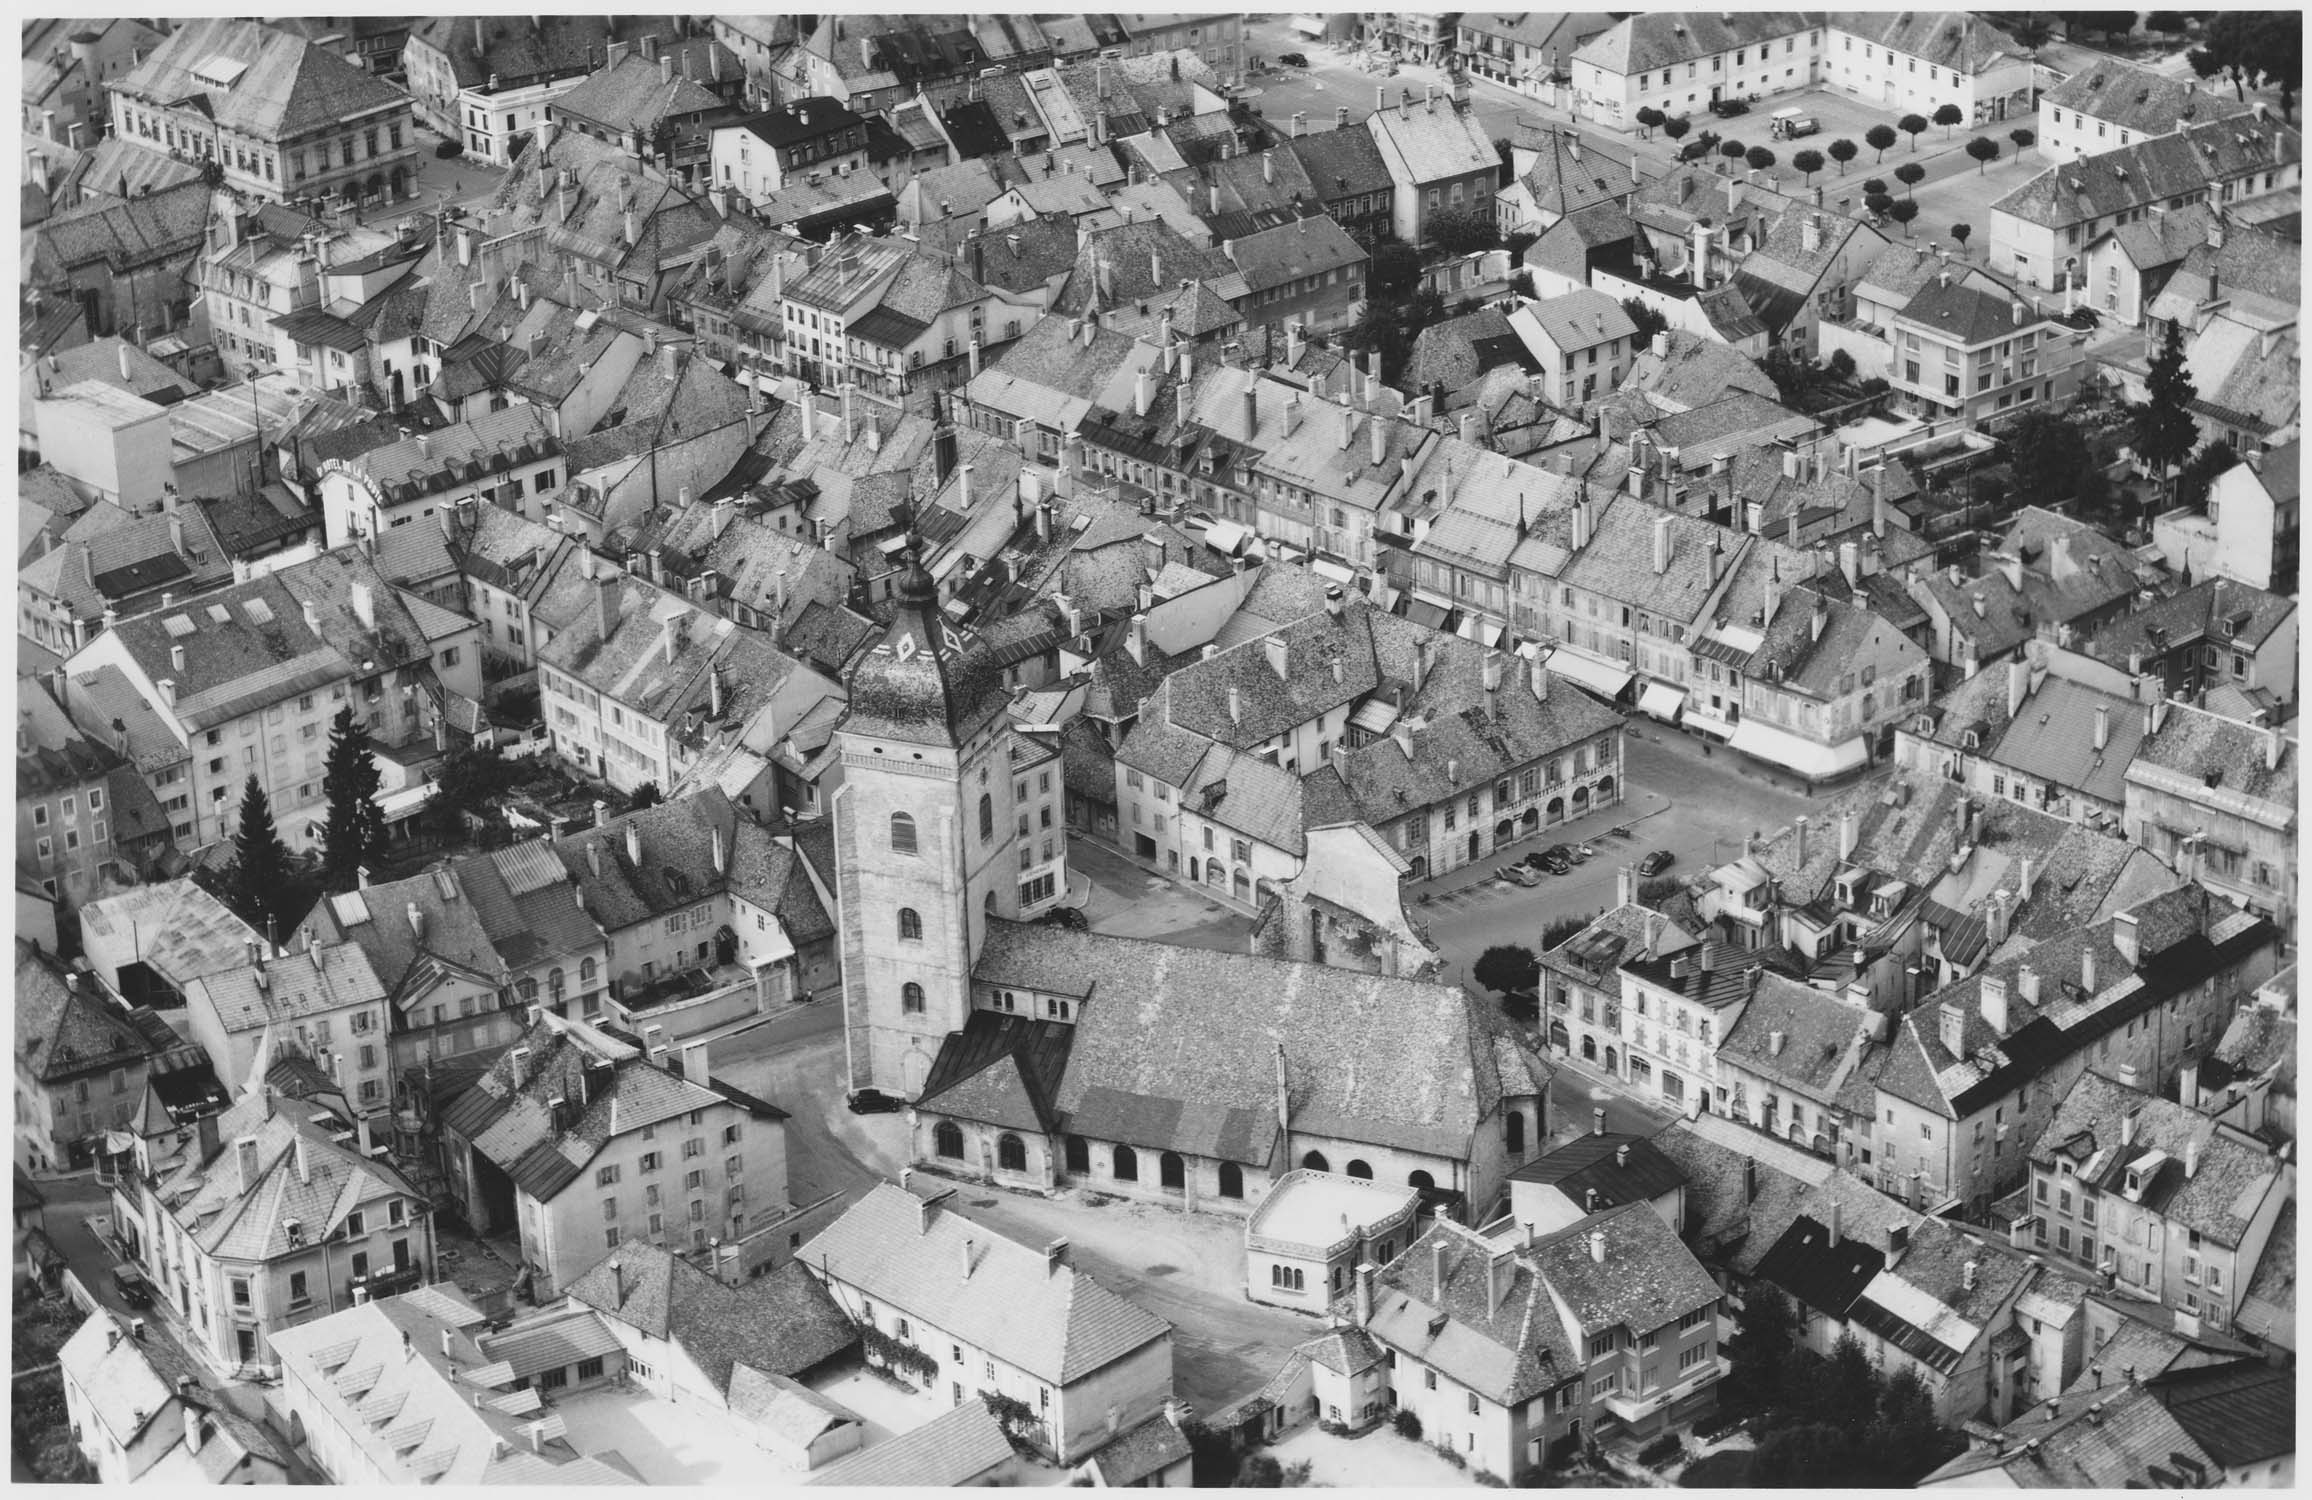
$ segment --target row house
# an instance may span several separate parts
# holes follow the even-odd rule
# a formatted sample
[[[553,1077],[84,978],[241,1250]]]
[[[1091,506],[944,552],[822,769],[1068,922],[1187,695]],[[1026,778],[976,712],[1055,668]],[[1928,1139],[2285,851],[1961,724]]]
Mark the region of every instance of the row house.
[[[1535,98],[1564,107],[1563,88],[1571,81],[1570,60],[1577,50],[1612,26],[1613,18],[1602,13],[1463,13],[1457,18],[1455,50],[1462,64],[1471,72]]]
[[[461,1216],[479,1232],[514,1233],[540,1296],[552,1295],[630,1238],[693,1256],[711,1250],[710,1240],[739,1239],[787,1217],[786,1112],[709,1076],[704,1042],[689,1043],[676,1055],[574,1020],[542,1014],[443,1115],[443,1165]]]
[[[112,80],[131,72],[165,36],[165,32],[139,19],[56,18],[36,21],[24,29],[22,40],[23,74],[20,117],[28,147],[41,142],[38,153],[64,166],[100,143],[110,117],[107,98]]]
[[[191,338],[194,273],[206,243],[213,191],[198,177],[127,200],[94,202],[53,215],[25,230],[22,274],[28,318],[54,318],[64,309],[77,309],[76,325],[90,338],[117,335],[141,345],[157,334],[172,331]]]
[[[316,1064],[363,1118],[382,1116],[390,1099],[385,988],[362,948],[349,943],[306,943],[276,955],[255,944],[245,962],[195,977],[184,986],[186,1024],[222,1078],[238,1081],[261,1075],[283,1056],[302,1056]]]
[[[733,191],[751,203],[787,186],[796,179],[815,180],[823,174],[842,176],[866,169],[868,126],[861,118],[830,97],[794,99],[781,106],[714,129],[710,149],[711,185]]]
[[[1557,1443],[1643,1442],[1688,1428],[1712,1410],[1728,1367],[1723,1348],[1731,1327],[1718,1286],[1648,1202],[1608,1208],[1541,1238],[1514,1222],[1482,1234],[1440,1221],[1387,1268],[1360,1267],[1357,1290],[1335,1302],[1382,1352],[1392,1405],[1421,1419],[1424,1439],[1453,1450],[1473,1471],[1504,1478],[1537,1470]]]
[[[349,708],[381,748],[436,743],[437,728],[453,697],[479,701],[482,686],[475,624],[390,587],[361,549],[343,549],[184,604],[172,604],[112,625],[71,656],[67,670],[76,681],[109,671],[118,675],[186,755],[181,780],[156,771],[153,785],[180,848],[193,849],[231,837],[242,787],[253,774],[266,791],[278,828],[293,848],[317,845],[325,743],[335,714]]]
[[[557,756],[624,793],[643,784],[671,788],[706,749],[732,740],[766,753],[815,705],[840,694],[835,683],[779,650],[768,635],[709,614],[678,592],[604,570],[593,579],[594,608],[582,612],[537,654],[543,708]]]
[[[2232,1131],[2175,1101],[2159,1097],[2128,1080],[2124,1067],[2117,1080],[2100,1069],[2081,1074],[2031,1148],[2028,1202],[2010,1232],[2014,1242],[2084,1280],[2102,1279],[2127,1295],[2156,1303],[2175,1314],[2178,1333],[2230,1333],[2281,1212],[2293,1199],[2293,1170],[2267,1142]]]
[[[712,185],[711,154],[714,131],[741,116],[745,77],[739,61],[710,36],[666,39],[645,33],[635,50],[625,52],[613,43],[606,66],[555,97],[545,110],[555,134],[576,133],[607,144],[687,190],[703,191]]]
[[[1730,1110],[1732,1083],[1722,1075],[1716,1053],[1760,984],[1764,969],[1752,953],[1707,936],[1690,950],[1667,952],[1657,940],[1650,950],[1624,960],[1620,969],[1621,1071],[1616,1075],[1644,1095],[1682,1113],[1692,1106],[1709,1110],[1714,1099]]]
[[[1880,1189],[1920,1209],[1954,1201],[1975,1211],[2020,1184],[2026,1173],[2026,1143],[2037,1139],[2072,1083],[2089,1067],[2133,1068],[2147,1086],[2167,1088],[2183,1064],[2211,1053],[2240,996],[2254,989],[2274,969],[2276,930],[2264,917],[2213,906],[2200,887],[2184,886],[2047,940],[1934,993],[1931,1001],[1898,1020],[1883,1064],[1874,1062],[1875,1113],[1847,1116],[1847,1147]]]
[[[1241,308],[1252,326],[1295,321],[1308,331],[1323,332],[1346,328],[1364,302],[1370,257],[1345,230],[1327,216],[1313,215],[1223,241],[1222,251],[1243,277],[1249,293]]]
[[[58,1352],[57,1367],[76,1449],[93,1467],[98,1483],[190,1487],[219,1483],[283,1485],[290,1481],[285,1447],[192,1376],[192,1366],[173,1345],[141,1337],[137,1322],[106,1307],[84,1321]]]
[[[1825,348],[1846,350],[1863,372],[1886,380],[1896,388],[1901,409],[1930,420],[1953,419],[1973,428],[2038,403],[2059,401],[2075,394],[2085,358],[2086,333],[2035,304],[1955,278],[1942,271],[1897,312],[1884,341],[1827,323],[1822,329]]]
[[[22,676],[18,678],[17,870],[67,912],[84,902],[151,876],[171,844],[169,822],[132,756],[126,725],[110,734],[83,729],[67,707],[74,694],[60,669],[44,677]]]
[[[1312,195],[1327,215],[1368,251],[1394,235],[1397,186],[1389,161],[1371,132],[1350,127],[1348,105],[1337,106],[1334,129],[1294,136],[1280,147],[1293,153],[1310,185]]]
[[[2161,581],[2161,572],[2091,525],[2031,504],[2017,513],[1975,577],[1954,563],[1942,569],[1914,568],[1904,576],[1905,588],[1927,618],[1924,645],[1941,668],[1938,681],[1965,680],[2039,642],[2066,649],[2132,612]]]
[[[431,131],[458,142],[469,159],[502,167],[513,163],[519,146],[533,141],[551,103],[609,60],[611,46],[631,46],[647,34],[669,39],[676,33],[675,18],[584,15],[541,15],[527,18],[482,16],[418,18],[402,48],[401,62],[414,113]]]
[[[418,168],[411,100],[402,90],[303,38],[253,19],[202,18],[175,29],[111,88],[112,134],[145,148],[215,165],[223,187],[237,196],[265,201],[326,200],[381,204],[407,199]]]
[[[199,1121],[197,1147],[164,1164],[153,1140],[138,1140],[136,1166],[114,1186],[112,1206],[116,1232],[204,1358],[241,1378],[256,1379],[279,1370],[270,1336],[377,1296],[389,1296],[433,1280],[437,1254],[431,1202],[378,1154],[365,1119],[348,1124],[313,1099],[290,1099],[260,1085],[223,1113]]]
[[[1723,626],[1694,647],[1697,655],[1729,668],[1743,710],[1728,743],[1735,750],[1800,773],[1810,782],[1843,777],[1887,756],[1894,727],[1928,700],[1931,666],[1927,653],[1872,609],[1811,587],[1793,586],[1786,597],[1770,576],[1755,632],[1761,637],[1756,648],[1738,661],[1725,651],[1731,632]]]
[[[418,524],[440,525],[454,508],[473,498],[531,521],[543,519],[545,497],[559,490],[569,474],[552,414],[526,402],[443,428],[419,433],[350,458],[325,460],[320,469],[320,495],[327,547],[341,547],[360,537],[381,538],[389,529]]]
[[[1815,83],[1823,66],[1824,36],[1820,12],[1648,12],[1625,18],[1579,46],[1572,54],[1573,115],[1623,132],[1638,129],[1637,111],[1648,106],[1673,117],[1699,114],[1721,98],[1743,99],[1804,89]]]
[[[1484,127],[1471,109],[1466,83],[1457,85],[1449,95],[1432,84],[1418,109],[1409,88],[1401,90],[1394,109],[1388,107],[1385,86],[1376,89],[1375,108],[1364,121],[1389,171],[1394,186],[1391,223],[1395,238],[1411,246],[1428,244],[1437,215],[1466,212],[1488,223],[1494,219],[1493,199],[1502,182],[1502,164]]]
[[[1960,109],[1964,126],[1981,129],[2001,120],[2032,115],[2035,96],[2036,56],[1992,20],[1966,12],[1886,12],[1846,11],[1830,13],[1821,59],[1822,82],[1874,105],[1896,104],[1930,118],[1944,104]]]
[[[109,1133],[129,1125],[144,1091],[148,1065],[156,1052],[155,1041],[80,974],[68,972],[21,939],[15,947],[15,1143],[12,1157],[18,1172],[57,1173],[76,1171],[95,1164]]]
[[[1991,204],[1988,248],[1989,264],[2036,289],[2075,286],[2084,249],[2107,229],[2145,218],[2158,207],[2173,211],[2194,203],[2242,204],[2293,190],[2300,184],[2301,136],[2295,129],[2271,118],[2259,104],[2250,118],[2215,120],[2050,167]]]
[[[2285,929],[2291,929],[2297,909],[2298,845],[2298,742],[2279,726],[2244,721],[2182,703],[2162,701],[2145,709],[2144,733],[2123,774],[2123,825],[2128,836],[2182,874],[2231,901],[2267,915]]]
[[[2227,577],[2201,575],[2201,581],[2109,623],[2082,643],[2081,650],[2101,661],[2153,676],[2159,695],[2214,708],[2234,708],[2244,703],[2269,711],[2294,702],[2296,692],[2298,613],[2294,600]]]
[[[1542,1001],[1547,1015],[1546,1040],[1556,1056],[1578,1056],[1585,1062],[1622,1077],[1622,961],[1649,951],[1660,955],[1692,949],[1697,939],[1669,919],[1635,902],[1635,873],[1626,867],[1618,876],[1620,901],[1557,946],[1540,951]]]
[[[2180,509],[2156,518],[2153,539],[2171,568],[2198,578],[2220,576],[2264,590],[2296,577],[2301,556],[2300,441],[2292,440],[2265,452],[2252,450],[2211,484],[2204,518]]]
[[[467,497],[454,506],[445,505],[436,512],[451,559],[463,584],[462,610],[479,624],[485,677],[513,676],[534,669],[538,653],[592,605],[592,577],[597,567],[607,567],[584,541],[506,508]]]

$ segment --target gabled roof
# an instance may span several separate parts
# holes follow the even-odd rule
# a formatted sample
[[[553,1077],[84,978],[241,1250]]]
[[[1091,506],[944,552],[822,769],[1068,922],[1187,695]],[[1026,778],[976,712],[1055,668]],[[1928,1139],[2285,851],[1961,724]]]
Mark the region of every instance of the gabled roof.
[[[1816,14],[1803,12],[1643,12],[1622,20],[1575,51],[1573,59],[1616,75],[1642,73],[1794,35],[1820,23]]]
[[[794,1378],[853,1346],[859,1333],[820,1282],[793,1260],[760,1277],[732,1287],[668,1249],[637,1240],[618,1247],[566,1285],[565,1295],[613,1321],[629,1325],[648,1338],[669,1341],[684,1349],[719,1391],[731,1385],[740,1363],[771,1376]]]
[[[2274,119],[2245,116],[2213,121],[2046,169],[1991,204],[1993,215],[2004,213],[2029,224],[2058,229],[2208,190],[2211,185],[2301,161],[2300,132]]]
[[[149,1050],[147,1041],[101,997],[80,986],[77,975],[72,985],[29,944],[19,939],[15,953],[15,1043],[19,1068],[43,1083],[60,1083],[79,1076],[141,1063]]]
[[[872,1444],[815,1472],[806,1483],[815,1487],[870,1487],[925,1489],[959,1486],[977,1479],[1014,1458],[1011,1442],[983,1399],[976,1396],[904,1434]]]
[[[192,1156],[153,1187],[152,1194],[185,1234],[216,1260],[253,1262],[299,1256],[337,1231],[348,1213],[419,1195],[394,1168],[333,1140],[348,1128],[327,1114],[314,1121],[311,1103],[294,1104],[268,1087],[247,1095],[218,1118],[219,1149],[205,1160]],[[238,1143],[255,1141],[254,1168],[244,1180]]]
[[[1593,1132],[1579,1135],[1514,1171],[1509,1180],[1554,1187],[1576,1203],[1585,1201],[1585,1192],[1595,1190],[1599,1210],[1659,1196],[1683,1187],[1685,1174],[1647,1138],[1619,1133]]]
[[[334,52],[281,29],[252,20],[206,16],[179,26],[123,78],[107,83],[110,89],[133,99],[171,106],[194,101],[221,130],[258,140],[282,143],[336,123],[407,107],[406,96],[389,83]]]
[[[2089,61],[2040,97],[2040,108],[2067,110],[2141,136],[2156,136],[2206,122],[2253,114],[2253,106],[2224,93],[2221,81],[2169,76],[2096,52]]]
[[[1169,1324],[1110,1291],[1090,1274],[961,1217],[948,1193],[930,1202],[903,1188],[881,1183],[797,1252],[797,1259],[823,1279],[841,1283],[1055,1385],[1070,1385],[1172,1334]]]

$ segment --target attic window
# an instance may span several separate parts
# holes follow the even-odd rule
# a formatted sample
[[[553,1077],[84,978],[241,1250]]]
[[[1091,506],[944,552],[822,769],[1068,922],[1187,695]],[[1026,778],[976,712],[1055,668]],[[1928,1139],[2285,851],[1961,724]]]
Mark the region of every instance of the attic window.
[[[208,616],[214,624],[222,625],[231,623],[231,614],[228,608],[221,604],[211,604],[207,609]]]

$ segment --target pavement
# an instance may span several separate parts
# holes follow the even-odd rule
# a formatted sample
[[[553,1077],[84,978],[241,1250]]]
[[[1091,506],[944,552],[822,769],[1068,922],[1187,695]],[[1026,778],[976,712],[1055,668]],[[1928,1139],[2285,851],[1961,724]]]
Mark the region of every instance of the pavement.
[[[1356,64],[1348,52],[1307,40],[1291,30],[1288,15],[1281,13],[1245,17],[1245,51],[1272,60],[1284,53],[1298,52],[1309,58],[1309,68],[1283,70],[1254,78],[1243,95],[1277,133],[1289,135],[1294,113],[1305,113],[1310,134],[1335,128],[1338,106],[1349,106],[1351,127],[1359,128],[1374,108],[1377,88],[1385,89],[1392,104],[1405,89],[1421,100],[1430,86],[1448,87],[1448,77],[1441,68],[1402,63],[1393,74],[1376,73]],[[1533,103],[1509,90],[1473,91],[1472,104],[1490,139],[1514,136],[1517,118]]]
[[[1618,868],[1658,848],[1675,856],[1667,875],[1690,880],[1739,853],[1746,834],[1770,836],[1803,812],[1818,812],[1828,796],[1808,797],[1795,777],[1775,772],[1730,750],[1644,718],[1632,717],[1625,746],[1624,784],[1632,789],[1622,804],[1549,829],[1430,882],[1409,886],[1412,917],[1424,926],[1447,966],[1447,978],[1467,981],[1468,967],[1486,948],[1500,944],[1536,946],[1545,925],[1568,916],[1592,917],[1618,902]],[[1542,884],[1527,889],[1498,878],[1500,868],[1550,844],[1584,839],[1599,852],[1564,876],[1544,875]],[[1599,841],[1599,834],[1634,821],[1634,838]]]
[[[1082,907],[1092,931],[1103,934],[1156,939],[1175,944],[1236,953],[1248,952],[1253,919],[1234,908],[1212,900],[1197,887],[1156,874],[1109,847],[1082,836],[1070,836],[1071,889],[1078,876],[1089,884]]]

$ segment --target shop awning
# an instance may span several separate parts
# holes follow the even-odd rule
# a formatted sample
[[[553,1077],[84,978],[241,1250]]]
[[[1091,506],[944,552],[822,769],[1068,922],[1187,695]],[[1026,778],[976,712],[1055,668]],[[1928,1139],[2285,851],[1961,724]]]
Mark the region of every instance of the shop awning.
[[[1375,737],[1388,732],[1399,716],[1400,709],[1384,697],[1375,694],[1359,706],[1350,719],[1351,726]]]
[[[1729,719],[1721,717],[1708,709],[1698,700],[1690,700],[1685,707],[1683,722],[1688,727],[1699,728],[1722,740],[1730,739],[1736,725]]]
[[[1356,580],[1356,573],[1347,566],[1322,558],[1314,558],[1309,563],[1309,569],[1318,576],[1345,585],[1353,585]]]
[[[1565,648],[1552,653],[1544,665],[1551,673],[1566,677],[1585,688],[1609,699],[1617,697],[1630,683],[1634,675],[1630,670],[1603,663]]]
[[[1310,39],[1320,39],[1325,35],[1326,27],[1324,18],[1314,14],[1296,13],[1290,19],[1291,29],[1297,34]]]
[[[1640,710],[1666,723],[1677,723],[1687,695],[1684,690],[1660,683],[1648,683],[1642,691],[1639,702]]]
[[[1405,618],[1430,629],[1442,628],[1447,616],[1447,609],[1418,598],[1411,598],[1407,603]]]
[[[1746,719],[1737,727],[1730,741],[1731,748],[1815,779],[1834,776],[1861,766],[1867,758],[1865,743],[1859,735],[1831,746],[1801,738],[1753,719]]]
[[[1205,539],[1208,545],[1226,555],[1233,556],[1241,549],[1249,534],[1246,528],[1239,524],[1221,520],[1214,520],[1208,524],[1205,530]]]
[[[1463,617],[1455,632],[1461,638],[1490,647],[1497,645],[1503,632],[1503,627],[1478,615],[1470,614]]]

